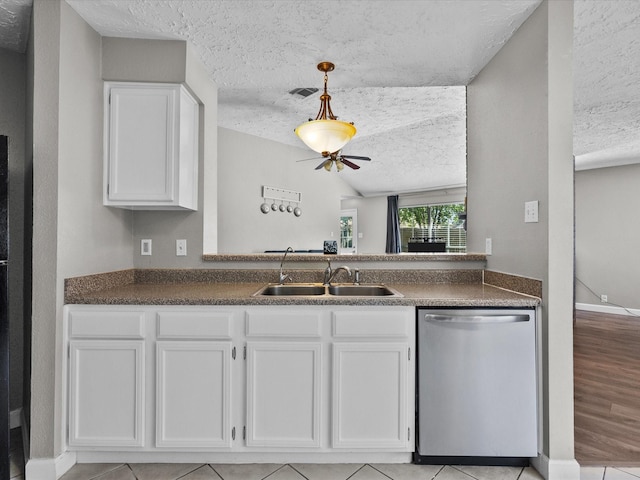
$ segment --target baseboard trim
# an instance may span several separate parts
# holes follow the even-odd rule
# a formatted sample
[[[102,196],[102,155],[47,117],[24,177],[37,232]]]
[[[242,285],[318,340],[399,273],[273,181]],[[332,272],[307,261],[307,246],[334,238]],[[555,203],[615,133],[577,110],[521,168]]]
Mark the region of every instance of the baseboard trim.
[[[389,463],[408,464],[412,462],[412,453],[408,452],[333,452],[206,452],[168,452],[158,451],[136,452],[76,451],[76,463],[80,464],[87,463],[222,463],[239,464],[262,463]]]
[[[10,429],[18,428],[22,426],[22,408],[17,408],[19,409],[11,410],[10,412],[9,421],[10,425]]]
[[[532,466],[547,480],[580,480],[580,466],[575,459],[569,460],[552,460],[543,454],[539,454],[539,456],[530,459]]]
[[[628,316],[631,315],[640,315],[640,310],[636,309],[629,309],[627,310],[621,307],[613,306],[605,304],[601,305],[596,304],[576,303],[574,307],[578,310],[581,310],[594,312]]]
[[[76,463],[76,456],[75,452],[66,452],[55,458],[29,459],[26,464],[25,471],[25,479],[51,480],[56,480],[72,468]]]

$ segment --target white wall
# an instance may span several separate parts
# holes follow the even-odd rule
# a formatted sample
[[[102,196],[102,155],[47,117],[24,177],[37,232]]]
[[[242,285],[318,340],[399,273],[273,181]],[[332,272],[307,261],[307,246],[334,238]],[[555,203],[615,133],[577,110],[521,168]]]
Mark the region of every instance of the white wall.
[[[640,309],[637,278],[640,267],[640,256],[637,252],[637,248],[640,243],[640,223],[638,219],[638,187],[640,183],[640,164],[579,171],[575,175],[576,255],[576,277],[598,294],[606,294],[610,303],[634,309]],[[602,305],[599,298],[589,292],[585,286],[576,282],[576,302],[581,303]]]
[[[340,197],[344,195],[355,195],[354,191],[344,183],[337,171],[313,170],[319,162],[295,162],[310,157],[315,153],[307,149],[290,146],[223,128],[219,128],[218,139],[218,253],[253,253],[268,250],[283,250],[290,246],[296,249],[322,249],[324,240],[339,238]],[[301,217],[295,217],[292,213],[272,212],[263,215],[259,207],[263,203],[262,190],[263,185],[301,193]],[[209,223],[211,217],[207,214],[205,221]]]
[[[25,248],[24,233],[24,204],[26,155],[25,148],[26,55],[8,50],[0,49],[0,135],[8,136],[9,148],[8,168],[9,188],[8,198],[9,212],[9,251],[10,257],[9,270],[9,305],[8,309],[9,319],[10,377],[10,388],[9,397],[11,410],[18,410],[22,406],[23,338],[23,287],[24,265],[23,261]]]
[[[573,3],[544,1],[539,7],[467,88],[468,112],[468,251],[484,251],[485,239],[492,238],[493,254],[487,260],[487,268],[543,280],[542,331],[543,354],[544,452],[548,461],[537,465],[550,479],[578,479],[579,472],[573,450],[572,294],[573,256],[572,70]],[[524,201],[539,200],[539,223],[524,224]]]

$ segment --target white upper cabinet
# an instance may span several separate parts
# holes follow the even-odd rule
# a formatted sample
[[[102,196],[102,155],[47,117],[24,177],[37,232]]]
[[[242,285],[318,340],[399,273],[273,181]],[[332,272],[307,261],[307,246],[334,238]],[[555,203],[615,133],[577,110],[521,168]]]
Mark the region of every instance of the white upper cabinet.
[[[105,82],[104,203],[108,206],[145,210],[197,210],[198,160],[198,126],[199,110],[197,102],[181,84],[167,84]]]

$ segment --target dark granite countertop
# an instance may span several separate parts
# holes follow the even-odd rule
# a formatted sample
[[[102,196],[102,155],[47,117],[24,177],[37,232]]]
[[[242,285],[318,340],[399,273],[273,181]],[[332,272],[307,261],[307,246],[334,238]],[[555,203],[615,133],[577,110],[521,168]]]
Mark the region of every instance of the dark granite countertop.
[[[88,292],[68,299],[68,303],[118,305],[369,305],[392,306],[464,306],[477,307],[494,306],[533,307],[539,304],[539,298],[528,296],[481,283],[467,284],[391,284],[387,285],[403,295],[402,297],[352,297],[310,296],[281,297],[265,296],[252,296],[266,283],[204,283],[148,284],[134,283]]]

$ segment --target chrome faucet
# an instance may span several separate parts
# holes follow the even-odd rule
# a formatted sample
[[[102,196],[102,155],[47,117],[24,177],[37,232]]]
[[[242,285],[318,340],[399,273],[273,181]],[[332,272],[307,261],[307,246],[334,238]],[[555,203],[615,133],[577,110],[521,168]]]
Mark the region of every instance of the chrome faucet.
[[[280,265],[279,276],[279,284],[284,284],[284,282],[288,279],[289,281],[293,281],[292,277],[288,274],[284,274],[283,270],[283,266],[287,255],[290,252],[294,252],[294,250],[289,246],[286,250],[283,257]]]
[[[324,279],[323,284],[330,286],[331,282],[336,276],[340,271],[345,271],[350,278],[351,276],[351,269],[347,266],[339,266],[333,271],[331,267],[330,261],[328,261],[328,265],[324,272]]]

